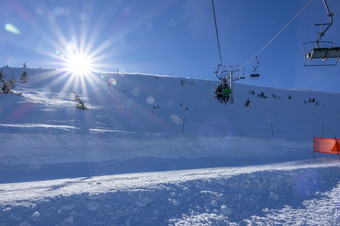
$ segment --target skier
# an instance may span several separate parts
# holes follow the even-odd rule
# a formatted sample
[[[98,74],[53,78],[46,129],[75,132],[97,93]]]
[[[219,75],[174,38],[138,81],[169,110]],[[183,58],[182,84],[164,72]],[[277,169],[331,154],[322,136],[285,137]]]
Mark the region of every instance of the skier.
[[[218,101],[222,102],[222,85],[219,85],[216,89],[215,91],[216,97],[218,100]]]
[[[228,101],[230,97],[231,91],[228,85],[226,84],[228,83],[224,83],[222,89],[222,94],[224,103],[228,102]]]

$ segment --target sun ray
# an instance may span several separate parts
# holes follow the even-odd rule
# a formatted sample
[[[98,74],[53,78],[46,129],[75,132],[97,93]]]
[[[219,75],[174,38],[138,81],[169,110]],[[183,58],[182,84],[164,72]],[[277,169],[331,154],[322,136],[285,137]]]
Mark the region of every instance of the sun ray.
[[[75,80],[76,80],[76,77],[75,76],[71,76],[70,73],[66,72],[63,72],[68,78],[67,82],[64,85],[61,91],[63,93],[71,92],[72,91],[76,91],[75,88],[76,84],[77,84]],[[72,87],[70,90],[71,85]]]

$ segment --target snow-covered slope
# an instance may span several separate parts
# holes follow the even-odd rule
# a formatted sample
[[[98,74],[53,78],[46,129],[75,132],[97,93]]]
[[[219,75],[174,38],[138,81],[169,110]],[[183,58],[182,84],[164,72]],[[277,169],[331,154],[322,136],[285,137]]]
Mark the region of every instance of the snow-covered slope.
[[[57,70],[12,68],[5,67],[0,70],[10,79],[12,75],[18,79],[13,94],[0,95],[0,190],[4,191],[0,203],[0,223],[9,224],[94,224],[115,225],[127,224],[138,225],[197,224],[201,223],[222,225],[233,222],[244,224],[248,222],[268,224],[281,223],[303,223],[320,222],[311,217],[301,221],[301,207],[313,212],[316,205],[322,206],[327,200],[336,203],[336,195],[339,191],[339,178],[327,175],[339,171],[337,156],[317,155],[322,160],[312,161],[312,136],[340,137],[340,94],[246,86],[239,84],[234,85],[234,104],[220,104],[213,95],[218,82],[177,77],[153,75],[96,73],[87,77],[75,77]],[[335,204],[323,220],[331,224],[339,222],[339,206]],[[88,105],[88,111],[76,110],[73,91]],[[28,74],[28,83],[20,84],[19,78],[24,69]],[[286,222],[282,216],[289,212],[293,215]],[[300,161],[293,163],[283,163],[294,166],[284,168],[281,162]],[[173,171],[161,173],[144,173],[169,170]],[[297,192],[293,197],[289,197],[293,190]],[[36,192],[43,194],[37,199]],[[249,98],[249,106],[244,105]],[[94,177],[84,181],[84,177]],[[229,167],[216,169],[211,167]],[[251,208],[244,208],[247,203]]]

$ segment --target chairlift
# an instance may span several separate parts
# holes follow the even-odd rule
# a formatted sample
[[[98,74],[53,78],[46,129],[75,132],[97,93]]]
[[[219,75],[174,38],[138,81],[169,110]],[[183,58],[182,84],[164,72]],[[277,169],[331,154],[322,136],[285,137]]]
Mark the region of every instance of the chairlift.
[[[259,64],[258,56],[256,56],[256,60],[257,64],[254,68],[252,73],[250,74],[250,78],[258,78],[261,76],[259,75],[261,74],[257,73],[256,72],[258,68],[260,63]]]
[[[261,75],[257,73],[255,74],[250,74],[250,78],[259,78],[260,76]]]
[[[233,81],[242,80],[246,79],[245,78],[245,76],[239,76],[235,78],[234,77]]]
[[[340,47],[337,47],[334,42],[326,41],[321,41],[321,38],[325,35],[326,31],[330,28],[333,22],[333,19],[334,13],[331,13],[327,4],[326,0],[323,0],[330,22],[329,23],[315,24],[315,26],[320,26],[320,32],[318,32],[318,37],[316,41],[314,42],[306,42],[303,46],[305,54],[305,59],[304,66],[332,66],[337,65],[338,62],[340,58]],[[307,48],[310,44],[315,44],[316,48]],[[327,61],[328,59],[332,59],[330,63],[322,63],[323,62]],[[320,61],[320,58],[322,62],[318,63],[313,62],[316,60],[319,60],[318,62],[320,62]],[[323,31],[322,30],[322,26],[327,26]]]
[[[318,58],[324,60],[322,61],[326,61],[329,58],[339,58],[340,56],[340,47],[335,47],[331,48],[322,48],[312,49],[312,51],[306,56],[309,61],[313,59],[314,59]]]
[[[217,70],[215,71],[216,77],[220,79],[221,80],[221,84],[217,86],[217,87],[215,91],[216,97],[220,103],[224,103],[225,105],[228,101],[233,104],[233,81],[235,81],[240,79],[244,79],[244,76],[237,76],[236,78],[232,78],[234,74],[238,74],[240,70],[239,65],[233,65],[223,66],[219,63]]]
[[[336,47],[335,43],[328,41],[319,41],[318,43],[319,47],[317,48],[310,48],[316,43],[312,42],[308,42],[304,43],[303,48],[304,46],[305,56],[304,65],[307,66],[333,66],[337,65],[338,62],[340,57],[340,47]],[[314,62],[318,59],[319,63]],[[306,49],[310,49],[307,53]],[[323,62],[327,62],[328,63],[323,63]],[[321,59],[322,62],[320,62]]]

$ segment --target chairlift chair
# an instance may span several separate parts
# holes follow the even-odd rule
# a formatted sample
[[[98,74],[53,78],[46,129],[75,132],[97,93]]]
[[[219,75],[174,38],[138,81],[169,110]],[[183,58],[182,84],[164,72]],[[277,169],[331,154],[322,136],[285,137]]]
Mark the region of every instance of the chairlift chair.
[[[250,78],[258,78],[261,76],[259,75],[261,74],[257,73],[256,72],[258,68],[260,63],[259,64],[258,56],[256,56],[256,62],[257,64],[254,68],[253,73],[250,74]]]
[[[234,77],[234,81],[240,80],[244,80],[245,78],[245,76],[240,76],[235,78]]]
[[[334,13],[331,13],[327,4],[326,0],[323,0],[330,21],[329,23],[315,24],[315,26],[320,26],[320,32],[318,33],[318,37],[316,41],[314,42],[308,42],[304,43],[303,47],[305,52],[305,60],[304,66],[332,66],[337,65],[338,62],[340,58],[340,47],[337,47],[333,42],[327,41],[321,41],[321,39],[325,34],[328,29],[329,29],[333,22],[333,19]],[[328,60],[329,59],[333,59],[331,63],[317,63],[313,62],[316,60],[320,60],[320,59],[324,62]],[[313,48],[310,48],[307,53],[306,49],[308,45],[312,44],[313,43],[317,47]],[[326,26],[327,24],[327,26],[322,32],[322,26]],[[322,48],[320,44],[324,46]],[[308,61],[306,61],[307,58]]]
[[[323,60],[327,60],[329,58],[339,58],[340,56],[340,47],[336,47],[332,48],[322,48],[312,49],[310,53],[306,56],[309,61],[313,59],[319,58]]]
[[[304,66],[336,66],[340,58],[340,47],[336,47],[336,46],[333,42],[325,41],[319,41],[318,44],[322,44],[324,46],[315,48],[308,48],[309,45],[316,44],[313,42],[305,42],[303,46],[305,54]]]
[[[257,73],[255,74],[250,74],[250,78],[259,78],[260,76],[261,75]]]

